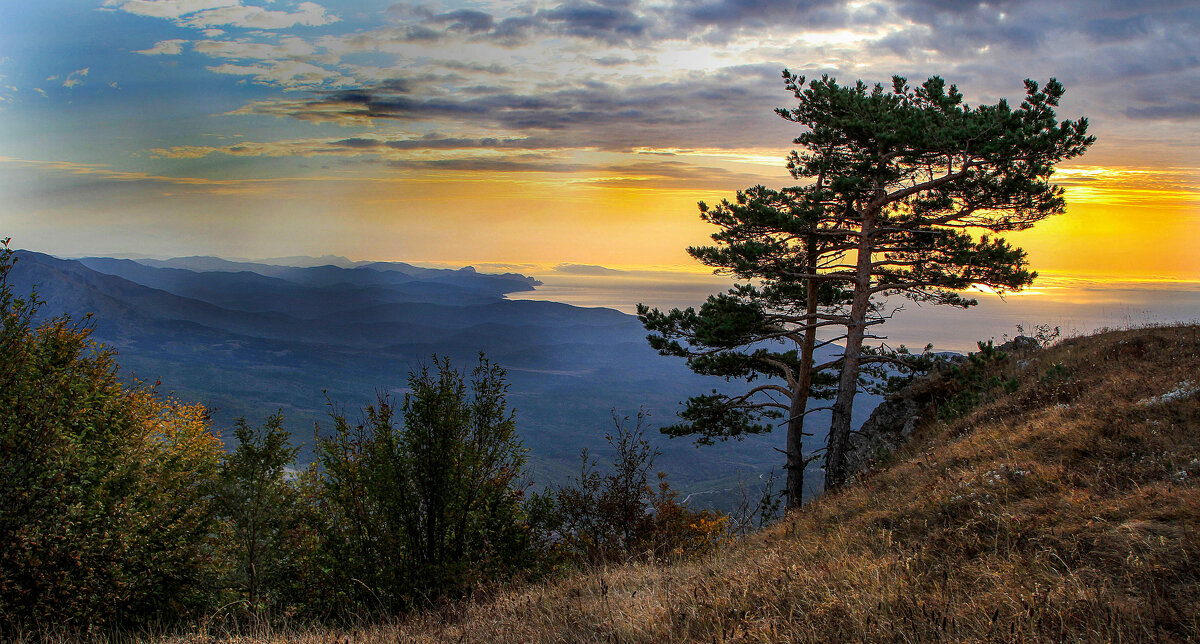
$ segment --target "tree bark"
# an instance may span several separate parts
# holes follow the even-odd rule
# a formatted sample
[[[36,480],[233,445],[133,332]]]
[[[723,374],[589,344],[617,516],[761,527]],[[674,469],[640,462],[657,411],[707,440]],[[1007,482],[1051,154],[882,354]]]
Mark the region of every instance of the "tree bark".
[[[866,315],[870,305],[871,293],[873,231],[878,208],[869,207],[863,212],[856,267],[855,292],[847,326],[847,335],[838,394],[832,410],[832,418],[826,454],[825,491],[833,490],[845,483],[848,474],[846,470],[846,449],[850,437],[853,403],[857,390],[862,345],[866,328]]]
[[[807,463],[803,453],[803,431],[805,415],[813,378],[814,355],[816,338],[816,315],[818,307],[818,282],[809,278],[806,283],[806,314],[808,322],[804,330],[800,359],[800,368],[790,405],[786,445],[787,468],[786,490],[786,509],[799,508],[803,502],[803,480]],[[810,274],[815,274],[817,269],[816,236],[809,236],[806,240],[806,271]]]

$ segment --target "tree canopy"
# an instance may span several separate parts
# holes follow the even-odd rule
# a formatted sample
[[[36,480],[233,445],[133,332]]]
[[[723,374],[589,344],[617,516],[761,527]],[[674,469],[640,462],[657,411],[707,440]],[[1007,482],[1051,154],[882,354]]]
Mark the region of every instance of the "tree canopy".
[[[1059,122],[1054,113],[1064,90],[1060,83],[1025,81],[1025,99],[1015,109],[1006,102],[970,107],[956,87],[935,76],[914,89],[904,78],[894,77],[890,88],[858,82],[844,87],[828,76],[809,82],[784,70],[785,87],[799,100],[796,108],[776,110],[784,118],[807,128],[794,142],[801,147],[789,155],[787,167],[800,186],[776,191],[757,186],[714,208],[700,204],[702,218],[720,229],[712,237],[716,245],[688,249],[695,259],[743,282],[726,293],[710,297],[701,308],[662,312],[641,306],[639,313],[653,347],[665,354],[686,357],[693,371],[752,383],[746,393],[736,397],[714,393],[692,397],[681,414],[683,422],[663,430],[672,435],[695,434],[703,441],[771,430],[771,422],[783,418],[788,429],[789,506],[798,503],[796,482],[807,460],[798,452],[809,397],[836,396],[825,457],[827,489],[843,482],[851,410],[864,365],[885,363],[911,368],[911,360],[863,344],[869,327],[884,323],[891,314],[884,299],[895,294],[921,302],[967,307],[977,303],[962,292],[979,284],[999,292],[1018,290],[1035,279],[1022,252],[994,234],[1025,229],[1066,208],[1062,189],[1049,181],[1057,163],[1080,155],[1093,143],[1084,118]],[[846,347],[838,359],[815,365],[813,347],[843,341]]]
[[[968,106],[956,87],[935,76],[914,89],[901,76],[893,77],[890,91],[879,84],[842,86],[828,76],[809,82],[784,70],[785,85],[799,101],[795,108],[777,110],[781,116],[806,128],[793,142],[802,147],[790,155],[788,166],[793,176],[824,186],[816,197],[823,208],[819,227],[848,242],[845,249],[854,251],[854,263],[839,264],[819,273],[797,272],[797,277],[842,283],[854,293],[845,319],[846,343],[826,454],[826,487],[836,487],[845,480],[845,449],[851,429],[851,414],[868,326],[885,321],[879,312],[880,299],[893,294],[920,301],[966,307],[977,303],[960,292],[976,284],[1001,292],[1020,289],[1037,276],[1028,269],[1024,251],[988,234],[1027,229],[1048,216],[1065,212],[1064,189],[1049,182],[1056,164],[1083,154],[1096,138],[1087,135],[1087,118],[1059,121],[1055,112],[1065,88],[1053,78],[1044,85],[1026,79],[1024,100],[1014,109],[1003,99],[992,105]]]

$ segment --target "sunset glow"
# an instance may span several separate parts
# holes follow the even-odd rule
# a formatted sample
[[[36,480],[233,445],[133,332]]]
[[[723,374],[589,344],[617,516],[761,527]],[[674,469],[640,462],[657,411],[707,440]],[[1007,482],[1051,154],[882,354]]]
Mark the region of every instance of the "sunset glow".
[[[1197,9],[1176,3],[1049,3],[837,2],[748,4],[722,0],[660,4],[568,0],[564,2],[411,4],[364,0],[313,2],[238,0],[62,0],[48,3],[11,3],[0,11],[0,231],[20,246],[63,255],[101,254],[265,256],[307,254],[446,264],[598,265],[636,270],[665,266],[683,276],[701,273],[683,249],[707,239],[694,204],[716,201],[750,185],[790,186],[783,160],[797,131],[771,111],[793,103],[778,77],[781,70],[883,82],[896,73],[917,81],[935,73],[955,82],[973,103],[1020,97],[1021,79],[1057,77],[1067,86],[1061,117],[1088,116],[1099,141],[1090,153],[1055,174],[1068,191],[1069,212],[1012,237],[1045,276],[1191,284],[1200,278],[1200,177],[1194,46]]]

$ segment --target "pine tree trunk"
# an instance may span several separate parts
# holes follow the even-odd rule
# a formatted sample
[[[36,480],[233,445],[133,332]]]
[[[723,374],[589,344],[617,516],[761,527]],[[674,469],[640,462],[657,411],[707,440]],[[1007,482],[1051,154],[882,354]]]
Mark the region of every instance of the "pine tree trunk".
[[[800,368],[790,405],[786,446],[787,465],[786,494],[786,509],[799,508],[803,502],[803,482],[806,465],[803,452],[803,431],[805,414],[812,384],[816,335],[815,318],[818,306],[818,282],[808,279],[806,286],[806,314],[808,322],[804,332],[800,360]],[[814,275],[817,269],[816,236],[810,236],[806,241],[807,274]]]
[[[872,252],[873,231],[876,212],[869,209],[863,216],[856,268],[855,289],[847,326],[847,336],[838,394],[832,410],[832,418],[826,454],[825,490],[833,490],[844,484],[848,476],[846,458],[846,451],[851,431],[853,402],[857,389],[861,352],[866,326],[866,319],[871,297]]]
[[[808,395],[807,387],[802,387],[798,385],[794,391],[789,410],[789,418],[786,445],[787,470],[786,487],[786,510],[801,507],[803,500],[803,481],[805,466],[803,455],[803,428],[804,412],[807,405]]]

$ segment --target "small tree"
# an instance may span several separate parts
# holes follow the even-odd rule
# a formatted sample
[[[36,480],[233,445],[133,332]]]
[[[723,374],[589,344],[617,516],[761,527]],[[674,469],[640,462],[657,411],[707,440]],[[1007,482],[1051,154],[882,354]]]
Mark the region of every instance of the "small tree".
[[[389,395],[381,394],[377,403],[366,408],[363,422],[351,427],[341,412],[333,411],[333,434],[318,441],[323,493],[333,516],[328,548],[348,599],[363,608],[374,607],[393,611],[443,596],[461,594],[477,582],[514,571],[527,563],[529,538],[521,513],[525,452],[516,434],[512,410],[507,409],[504,370],[481,357],[468,385],[447,360],[434,358],[435,372],[426,367],[409,375],[409,391],[399,409],[405,425],[395,427],[396,406]]]
[[[680,415],[684,422],[661,429],[670,436],[697,435],[700,443],[771,431],[775,421],[786,428],[786,508],[798,507],[802,503],[804,472],[816,455],[803,452],[804,416],[821,408],[809,408],[809,397],[827,398],[833,395],[837,360],[815,363],[816,348],[832,343],[838,338],[817,338],[820,329],[845,322],[837,309],[849,296],[836,282],[797,274],[796,266],[809,276],[840,260],[849,244],[834,231],[819,230],[823,209],[818,200],[824,181],[820,178],[814,186],[776,191],[759,186],[738,193],[735,203],[724,201],[713,209],[700,202],[701,218],[720,229],[711,236],[717,245],[688,248],[688,253],[717,272],[749,281],[721,294],[709,297],[698,311],[692,308],[664,313],[639,304],[639,319],[650,332],[649,343],[662,354],[683,357],[694,372],[753,383],[746,392],[732,396],[716,392],[692,397]]]
[[[851,242],[854,260],[816,272],[794,267],[793,277],[837,282],[853,293],[845,319],[846,343],[826,454],[826,488],[839,486],[847,477],[845,452],[850,433],[852,404],[857,390],[867,328],[887,319],[879,313],[882,298],[895,294],[922,302],[968,307],[977,302],[959,294],[978,283],[1000,292],[1021,289],[1037,276],[1027,269],[1024,252],[986,234],[1022,230],[1051,215],[1064,212],[1063,190],[1049,182],[1056,163],[1083,154],[1095,139],[1087,134],[1087,119],[1058,122],[1054,111],[1065,89],[1053,78],[1043,87],[1031,80],[1025,81],[1026,99],[1014,110],[1004,99],[993,105],[967,106],[957,88],[934,76],[915,89],[896,76],[889,91],[880,85],[841,86],[828,76],[810,83],[784,70],[785,85],[800,102],[795,108],[776,110],[783,117],[808,129],[793,141],[803,149],[792,153],[788,166],[795,178],[814,181],[821,186],[816,201],[823,205],[817,229]]]
[[[289,445],[290,433],[283,428],[283,412],[279,411],[267,418],[262,426],[252,429],[243,418],[236,419],[234,435],[239,444],[222,465],[218,507],[222,517],[228,524],[232,560],[231,581],[247,602],[250,610],[257,611],[261,608],[264,592],[279,586],[289,572],[285,564],[289,556],[286,539],[296,517],[293,489],[287,479],[287,466],[294,462],[297,449]]]
[[[580,474],[574,483],[557,488],[552,494],[538,498],[548,502],[553,499],[552,519],[546,522],[549,531],[558,536],[560,549],[571,560],[593,564],[625,560],[644,555],[697,555],[709,552],[726,539],[727,516],[711,510],[694,510],[679,502],[678,495],[668,484],[664,473],[657,473],[657,491],[651,484],[654,461],[660,453],[645,439],[644,430],[647,414],[640,410],[633,426],[628,425],[628,419],[613,415],[614,427],[605,437],[613,451],[611,463],[604,474],[586,450],[582,450]]]

